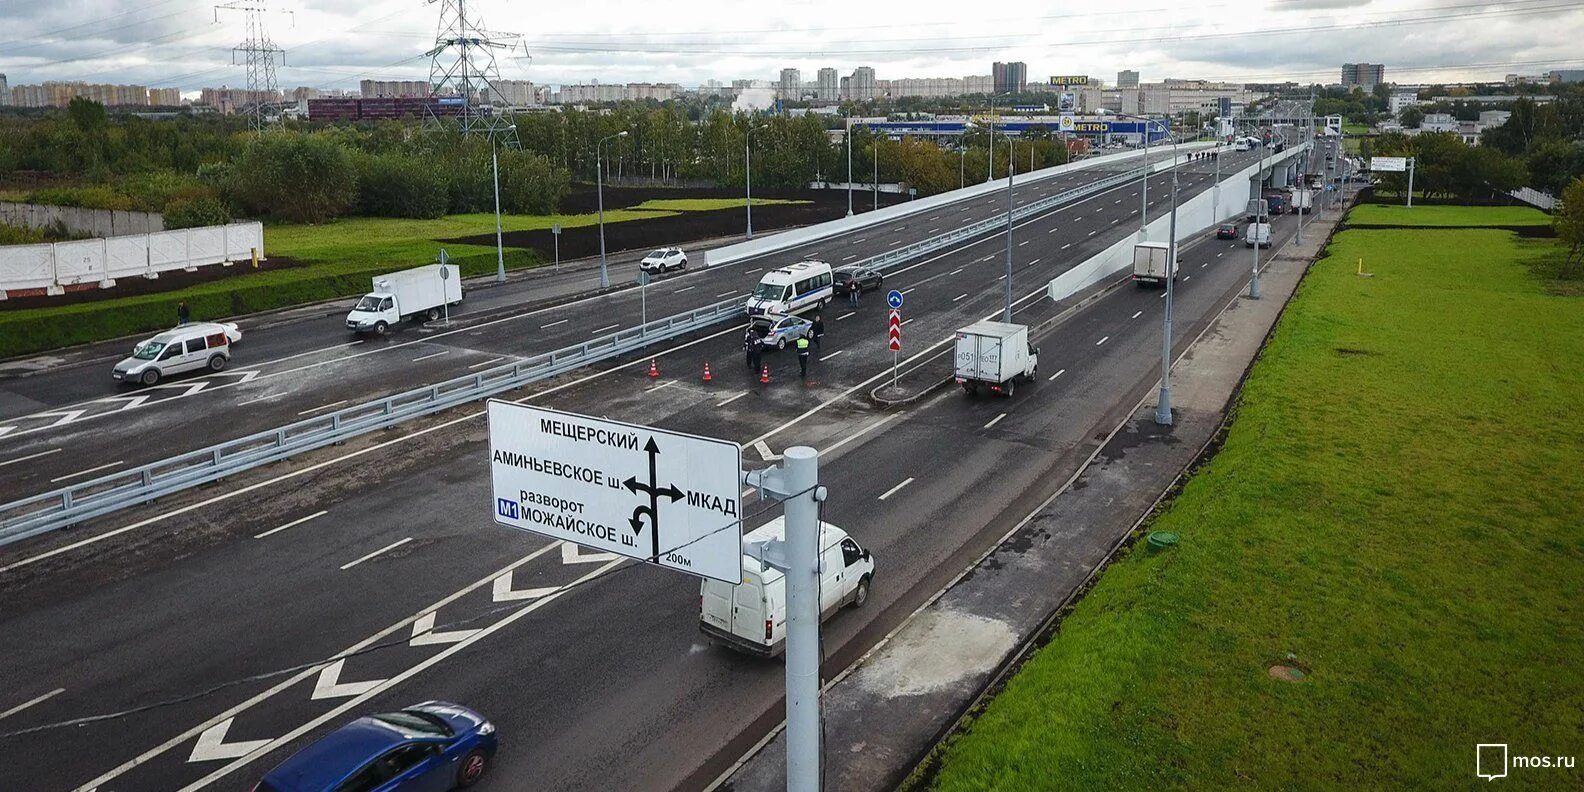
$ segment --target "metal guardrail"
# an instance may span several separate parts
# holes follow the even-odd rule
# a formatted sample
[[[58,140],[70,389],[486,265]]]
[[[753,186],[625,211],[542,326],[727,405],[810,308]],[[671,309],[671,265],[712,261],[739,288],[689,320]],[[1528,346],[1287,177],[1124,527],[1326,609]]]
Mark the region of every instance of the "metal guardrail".
[[[0,505],[0,547],[111,513],[371,432],[559,375],[744,315],[742,298],[734,298],[530,358],[332,412],[20,500]],[[984,220],[857,262],[866,267],[883,270],[974,237],[1005,228],[1005,215]],[[1015,221],[1140,177],[1141,168],[1079,186],[1013,210]]]

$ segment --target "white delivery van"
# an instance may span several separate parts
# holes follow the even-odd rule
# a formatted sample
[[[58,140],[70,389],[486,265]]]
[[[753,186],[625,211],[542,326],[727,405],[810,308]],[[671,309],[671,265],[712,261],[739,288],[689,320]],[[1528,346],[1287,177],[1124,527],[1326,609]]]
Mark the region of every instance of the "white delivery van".
[[[1249,223],[1245,237],[1245,246],[1251,248],[1257,246],[1267,248],[1271,246],[1271,225],[1267,223]]]
[[[1167,242],[1143,242],[1135,245],[1133,281],[1137,286],[1160,285],[1166,282],[1168,265],[1176,264],[1171,274],[1172,279],[1177,278],[1180,262],[1170,260],[1170,252]]]
[[[1014,393],[1016,379],[1032,380],[1037,370],[1038,350],[1028,345],[1028,326],[983,320],[956,331],[955,379],[970,395],[975,394],[982,384],[992,392],[1010,397]]]
[[[131,356],[119,361],[112,370],[112,379],[119,383],[153,386],[169,375],[202,369],[214,372],[222,371],[229,361],[231,344],[240,340],[241,334],[235,323],[190,323],[159,334],[135,345]]]
[[[742,582],[738,586],[706,578],[701,585],[700,629],[704,634],[735,649],[756,655],[770,657],[782,654],[785,648],[787,595],[784,575],[761,560],[768,543],[785,541],[785,517],[778,518],[745,535]],[[844,605],[862,606],[867,599],[874,570],[873,557],[840,528],[822,521],[820,541],[820,593],[821,621],[827,619]]]
[[[440,318],[442,307],[459,303],[463,299],[459,268],[455,265],[434,264],[373,277],[371,292],[362,297],[346,318],[346,327],[356,332],[383,335],[390,326],[405,318],[436,320]]]
[[[828,263],[816,260],[809,260],[770,271],[764,274],[745,304],[746,314],[751,317],[766,314],[791,314],[818,308],[832,301],[834,296],[832,268]]]

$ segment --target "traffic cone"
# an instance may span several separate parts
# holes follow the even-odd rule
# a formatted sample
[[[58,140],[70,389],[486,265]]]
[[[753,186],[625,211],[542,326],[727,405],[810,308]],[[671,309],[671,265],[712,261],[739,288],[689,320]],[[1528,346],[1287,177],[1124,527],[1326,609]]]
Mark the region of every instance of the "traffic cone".
[[[710,382],[712,378],[708,362],[706,361],[704,365],[702,380],[704,382]]]
[[[761,384],[767,384],[770,382],[770,378],[768,369],[768,365],[764,365],[761,372],[760,381]]]
[[[648,376],[651,378],[655,378],[659,377],[659,373],[656,360],[652,359],[648,372]]]

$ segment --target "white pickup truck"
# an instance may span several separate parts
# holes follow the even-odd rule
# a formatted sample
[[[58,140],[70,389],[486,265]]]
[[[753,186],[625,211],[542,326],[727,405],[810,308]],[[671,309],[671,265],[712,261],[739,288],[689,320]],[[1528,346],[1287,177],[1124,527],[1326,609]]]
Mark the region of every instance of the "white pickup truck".
[[[355,332],[384,335],[391,326],[406,318],[438,320],[445,306],[458,304],[463,299],[459,268],[455,265],[434,264],[373,277],[371,292],[363,296],[348,315],[345,322],[347,328]]]
[[[956,331],[955,380],[972,396],[982,385],[991,392],[1010,397],[1014,393],[1016,379],[1031,381],[1037,370],[1038,350],[1028,344],[1028,326],[983,320]]]

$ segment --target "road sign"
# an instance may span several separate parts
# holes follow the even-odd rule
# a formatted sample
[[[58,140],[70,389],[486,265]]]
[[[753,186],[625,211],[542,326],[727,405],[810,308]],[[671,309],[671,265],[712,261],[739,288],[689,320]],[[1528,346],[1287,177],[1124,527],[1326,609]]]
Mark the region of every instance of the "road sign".
[[[558,236],[562,233],[562,229],[559,223],[557,223],[552,225],[552,234]]]
[[[888,305],[894,310],[899,309],[903,306],[904,298],[900,291],[893,289],[888,292],[887,299]]]
[[[495,522],[500,524],[734,584],[741,583],[741,447],[735,443],[491,399],[487,408]]]
[[[1407,170],[1408,164],[1408,159],[1404,157],[1387,157],[1377,156],[1370,159],[1370,167],[1372,171],[1381,172],[1403,172]]]
[[[899,310],[894,309],[889,312],[888,331],[888,344],[891,351],[895,352],[899,352],[901,348],[901,322]]]

